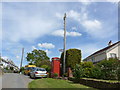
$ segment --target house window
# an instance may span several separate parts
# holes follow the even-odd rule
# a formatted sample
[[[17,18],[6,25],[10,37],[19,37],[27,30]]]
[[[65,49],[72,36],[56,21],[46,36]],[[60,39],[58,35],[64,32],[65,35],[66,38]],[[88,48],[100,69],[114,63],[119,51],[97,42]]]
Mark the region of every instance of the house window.
[[[94,62],[94,57],[93,58],[92,56],[91,61]]]
[[[110,53],[111,58],[116,58],[117,57],[115,53]]]

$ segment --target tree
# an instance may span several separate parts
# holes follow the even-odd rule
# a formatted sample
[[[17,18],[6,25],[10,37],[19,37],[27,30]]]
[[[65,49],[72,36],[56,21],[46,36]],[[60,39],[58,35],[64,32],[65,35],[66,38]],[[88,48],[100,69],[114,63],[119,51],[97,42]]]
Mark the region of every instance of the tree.
[[[50,63],[49,58],[46,53],[45,51],[41,50],[34,49],[31,53],[27,53],[27,57],[26,58],[29,63],[30,64],[34,64],[39,67],[42,65],[43,65],[43,61],[45,65],[46,63]]]
[[[21,67],[20,70],[20,72],[24,72],[25,68],[23,67]]]
[[[81,50],[77,49],[70,49],[66,51],[66,60],[65,58],[66,66],[65,64],[66,67],[66,71],[69,66],[72,70],[76,65],[77,63],[78,65],[81,61]],[[62,68],[63,68],[63,62],[64,58],[63,60],[64,53],[61,54],[61,58]],[[63,70],[64,69],[62,69],[62,70]]]
[[[46,65],[42,65],[41,68],[45,68],[49,73],[51,70],[51,66]]]

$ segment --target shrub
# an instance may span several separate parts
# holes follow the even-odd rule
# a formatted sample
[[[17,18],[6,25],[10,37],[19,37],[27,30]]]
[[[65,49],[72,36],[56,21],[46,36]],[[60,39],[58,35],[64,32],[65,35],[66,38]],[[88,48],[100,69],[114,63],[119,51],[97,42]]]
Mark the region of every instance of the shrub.
[[[92,62],[81,62],[80,65],[82,66],[84,73],[84,75],[82,76],[87,77],[92,77],[92,69],[94,66]]]
[[[10,70],[13,70],[15,68],[11,67],[10,66]]]
[[[58,73],[54,73],[54,76],[55,78],[58,77]]]
[[[101,70],[100,68],[96,66],[95,68],[95,65],[92,69],[92,76],[91,77],[93,78],[100,79],[102,75]]]
[[[79,82],[80,78],[82,78],[84,74],[84,72],[82,66],[78,64],[76,64],[73,75],[74,75],[76,83],[77,82]]]
[[[6,70],[9,70],[8,67],[3,68]]]
[[[120,61],[116,58],[110,58],[109,60],[105,59],[106,60],[103,60],[96,65],[96,66],[100,68],[101,72],[101,77],[102,75],[101,79],[115,80],[119,80],[119,75],[120,65]]]
[[[64,77],[67,77],[69,75],[66,73],[64,73]]]

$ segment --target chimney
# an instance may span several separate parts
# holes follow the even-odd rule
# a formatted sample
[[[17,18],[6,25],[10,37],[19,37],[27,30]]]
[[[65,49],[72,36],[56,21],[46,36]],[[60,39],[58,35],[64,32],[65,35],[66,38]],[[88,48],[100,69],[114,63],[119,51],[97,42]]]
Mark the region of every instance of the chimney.
[[[111,46],[112,45],[112,41],[110,40],[108,44],[108,46]]]

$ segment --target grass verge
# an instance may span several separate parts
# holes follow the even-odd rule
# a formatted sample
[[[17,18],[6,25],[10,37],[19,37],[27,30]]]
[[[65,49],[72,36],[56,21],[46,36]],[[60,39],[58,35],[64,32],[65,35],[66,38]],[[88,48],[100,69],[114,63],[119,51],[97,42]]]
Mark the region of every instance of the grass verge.
[[[82,89],[88,88],[92,90],[94,89],[94,90],[96,89],[83,85],[74,83],[70,81],[66,80],[56,79],[48,78],[44,78],[42,79],[37,79],[29,83],[28,88],[84,88]]]

